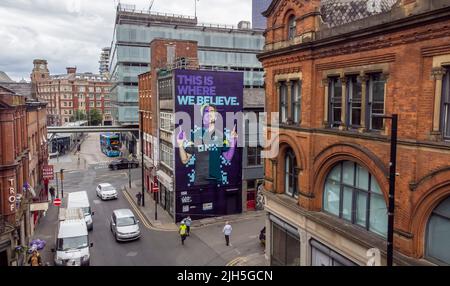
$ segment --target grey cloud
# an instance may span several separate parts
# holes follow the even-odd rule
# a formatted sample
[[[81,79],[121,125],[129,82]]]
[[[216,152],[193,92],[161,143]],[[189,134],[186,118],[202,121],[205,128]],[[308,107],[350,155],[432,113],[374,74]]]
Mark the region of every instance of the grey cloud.
[[[13,79],[19,80],[24,76],[28,81],[32,66],[32,61],[36,58],[43,58],[48,60],[51,73],[65,73],[65,66],[77,66],[79,71],[97,72],[100,53],[101,48],[110,46],[112,38],[115,18],[115,5],[113,0],[0,0],[0,38],[3,42],[0,46],[0,70],[7,72]],[[230,24],[235,25],[241,20],[250,20],[251,14],[251,0],[199,0],[197,14],[200,22]],[[152,10],[154,11],[188,15],[194,15],[194,0],[156,0]],[[138,9],[147,10],[149,0],[126,0],[120,2],[130,2],[136,5]]]

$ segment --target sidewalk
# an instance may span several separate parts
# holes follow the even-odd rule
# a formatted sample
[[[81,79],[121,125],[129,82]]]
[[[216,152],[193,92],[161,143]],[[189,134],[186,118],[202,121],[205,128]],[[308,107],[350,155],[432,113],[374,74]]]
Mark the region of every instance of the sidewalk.
[[[178,226],[174,223],[174,219],[169,215],[167,211],[162,208],[158,203],[157,208],[157,216],[158,220],[155,220],[155,202],[152,195],[148,193],[145,193],[145,207],[137,206],[136,194],[142,192],[141,183],[132,182],[132,187],[130,190],[129,186],[124,186],[124,189],[129,195],[133,200],[134,205],[138,208],[145,217],[149,223],[152,227],[158,230],[165,231],[178,231]]]
[[[152,195],[146,192],[145,197],[145,207],[139,206],[138,208],[145,217],[152,227],[158,230],[169,231],[178,231],[178,226],[174,223],[174,219],[158,204],[157,209],[157,214],[158,220],[155,220],[155,202]],[[234,222],[247,219],[251,219],[265,215],[265,211],[257,211],[253,212],[250,212],[239,214],[209,218],[192,221],[192,229],[199,228],[214,224],[223,224],[227,221]],[[127,186],[125,186],[125,190],[133,200],[133,203],[137,206],[136,194],[142,192],[141,183],[134,181],[131,189]]]

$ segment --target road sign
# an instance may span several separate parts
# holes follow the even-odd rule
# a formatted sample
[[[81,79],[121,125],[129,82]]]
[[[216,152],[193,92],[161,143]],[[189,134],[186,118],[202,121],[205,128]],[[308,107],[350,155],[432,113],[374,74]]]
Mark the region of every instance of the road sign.
[[[50,180],[54,180],[54,170],[53,165],[48,165],[43,167],[43,178],[46,179]]]
[[[153,187],[152,190],[153,193],[155,193],[159,192],[159,188],[157,187]]]
[[[61,199],[57,198],[56,198],[53,203],[55,207],[56,206],[58,207],[61,206],[62,202]]]

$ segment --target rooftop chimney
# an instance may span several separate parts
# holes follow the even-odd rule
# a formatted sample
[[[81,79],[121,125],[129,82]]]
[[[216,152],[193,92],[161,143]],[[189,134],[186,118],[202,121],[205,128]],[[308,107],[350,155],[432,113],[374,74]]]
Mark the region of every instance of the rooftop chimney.
[[[75,74],[77,69],[76,67],[67,67],[66,70],[67,70],[67,74]]]

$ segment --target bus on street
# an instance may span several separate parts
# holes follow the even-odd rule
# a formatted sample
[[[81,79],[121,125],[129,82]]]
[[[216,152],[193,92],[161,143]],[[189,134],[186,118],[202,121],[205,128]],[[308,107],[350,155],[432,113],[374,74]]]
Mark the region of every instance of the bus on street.
[[[110,133],[106,133],[104,134],[100,134],[100,144],[101,150],[106,156],[111,157],[119,157],[121,153],[120,148],[121,150],[121,145],[120,138],[118,134]]]

